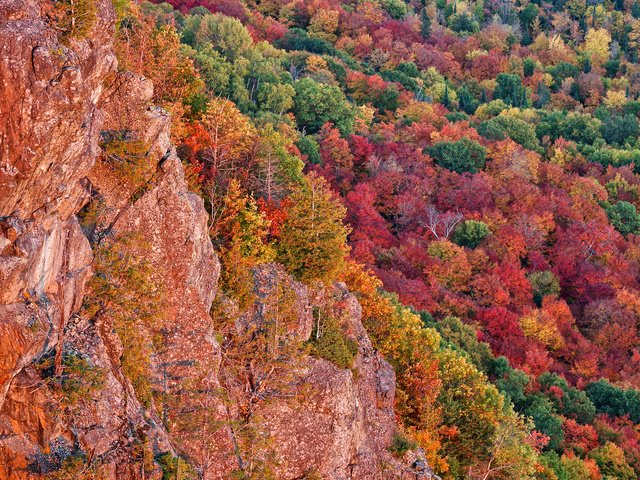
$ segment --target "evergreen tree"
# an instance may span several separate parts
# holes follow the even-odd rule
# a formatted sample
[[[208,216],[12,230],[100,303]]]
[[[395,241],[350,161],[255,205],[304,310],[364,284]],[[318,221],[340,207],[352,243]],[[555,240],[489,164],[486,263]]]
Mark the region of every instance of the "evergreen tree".
[[[469,89],[463,86],[459,89],[457,93],[459,106],[461,110],[470,115],[474,114],[478,106],[478,101],[474,98]]]
[[[420,20],[421,18],[421,34],[424,39],[430,38],[429,37],[431,33],[431,20],[428,14],[427,15],[426,7],[422,9]]]
[[[450,101],[448,87],[448,83],[445,83],[445,87],[444,92],[442,96],[441,102],[444,107],[449,108],[450,104]]]

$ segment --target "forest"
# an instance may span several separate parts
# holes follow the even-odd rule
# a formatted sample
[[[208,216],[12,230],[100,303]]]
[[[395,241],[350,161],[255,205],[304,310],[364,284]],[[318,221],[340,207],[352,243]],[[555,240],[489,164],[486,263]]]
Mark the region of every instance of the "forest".
[[[374,345],[393,366],[397,376],[396,417],[403,430],[392,446],[400,451],[419,446],[442,479],[632,480],[640,477],[640,64],[640,2],[633,0],[173,0],[166,3],[116,1],[118,67],[144,75],[154,82],[153,102],[172,113],[172,138],[187,173],[190,189],[205,199],[213,242],[222,262],[222,291],[241,307],[251,302],[250,278],[256,266],[275,261],[308,286],[344,282],[362,304],[363,320]],[[136,144],[124,138],[108,138],[101,145],[127,176],[136,175]],[[314,345],[312,351],[347,367],[352,355],[347,341],[335,330],[329,343]]]

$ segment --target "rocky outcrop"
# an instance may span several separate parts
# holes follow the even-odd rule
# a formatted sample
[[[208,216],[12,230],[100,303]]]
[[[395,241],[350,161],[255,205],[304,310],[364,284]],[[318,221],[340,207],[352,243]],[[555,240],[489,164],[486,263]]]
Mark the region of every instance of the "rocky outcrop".
[[[63,220],[77,211],[86,191],[78,184],[89,172],[98,153],[98,142],[102,116],[96,106],[104,88],[105,81],[115,72],[116,62],[113,50],[113,38],[115,14],[110,1],[97,1],[96,23],[88,39],[80,41],[74,41],[68,46],[62,44],[42,13],[43,2],[35,0],[6,0],[0,6],[0,87],[2,95],[0,105],[0,216],[12,215],[28,220],[36,211],[45,216],[54,212]]]
[[[85,199],[84,178],[93,164],[98,151],[98,137],[101,117],[96,105],[104,81],[115,69],[115,58],[112,51],[113,12],[109,1],[99,2],[95,37],[69,47],[62,45],[42,17],[40,1],[4,1],[0,7],[0,163],[0,472],[1,478],[22,478],[28,475],[28,458],[38,453],[55,432],[54,422],[45,414],[43,393],[34,387],[29,366],[58,343],[63,326],[82,303],[85,283],[91,272],[91,248],[74,215]]]
[[[277,477],[290,479],[301,478],[313,472],[322,478],[335,479],[364,479],[375,478],[385,469],[392,471],[393,465],[398,463],[387,451],[396,428],[394,417],[395,374],[392,368],[373,348],[361,322],[361,309],[355,297],[339,284],[335,293],[338,297],[335,302],[342,306],[339,315],[347,321],[344,327],[358,344],[358,352],[352,369],[341,369],[325,359],[311,357],[306,360],[301,382],[296,387],[298,393],[291,400],[270,404],[259,413],[265,419],[280,462]],[[309,331],[305,333],[308,340],[311,331],[309,323]]]
[[[246,420],[241,397],[245,384],[226,391],[225,339],[209,312],[216,296],[220,265],[209,238],[208,219],[202,199],[187,190],[182,166],[170,142],[168,114],[148,104],[154,88],[147,80],[129,72],[117,72],[112,42],[114,14],[110,0],[96,0],[97,19],[87,38],[62,44],[42,13],[44,0],[8,0],[0,3],[0,266],[0,479],[37,479],[60,468],[65,460],[79,454],[88,465],[98,466],[107,479],[159,478],[158,454],[182,455],[204,479],[227,479],[243,462],[234,425]],[[340,284],[330,292],[348,335],[358,343],[358,352],[352,369],[341,369],[326,360],[303,354],[291,365],[292,375],[282,394],[256,405],[255,415],[268,442],[277,478],[296,480],[314,474],[330,480],[414,477],[416,473],[386,451],[396,429],[393,410],[395,381],[393,369],[374,350],[361,323],[359,302]],[[106,317],[84,315],[82,307],[93,270],[94,249],[105,238],[131,235],[141,238],[128,253],[142,257],[151,266],[152,276],[163,288],[161,324],[136,326],[152,347],[149,370],[155,399],[143,403],[122,369],[123,343]],[[267,320],[273,297],[281,289],[290,299],[290,321],[285,333],[303,344],[313,333],[313,308],[326,304],[328,298],[291,279],[278,265],[263,265],[254,272],[254,305],[242,313],[228,301],[237,335]],[[70,407],[60,408],[43,377],[42,362],[57,352],[80,359],[82,364],[101,373],[99,387]],[[122,132],[146,145],[142,178],[135,183],[115,176],[107,163],[99,159],[99,142],[113,132]],[[86,212],[99,203],[96,216],[87,223]]]

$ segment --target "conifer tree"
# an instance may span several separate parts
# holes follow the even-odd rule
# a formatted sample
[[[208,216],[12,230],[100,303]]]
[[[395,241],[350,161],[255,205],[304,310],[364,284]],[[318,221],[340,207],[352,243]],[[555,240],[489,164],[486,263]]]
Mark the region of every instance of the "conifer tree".
[[[424,39],[428,39],[431,34],[431,20],[427,12],[426,8],[422,9],[420,20],[421,18],[421,34]]]

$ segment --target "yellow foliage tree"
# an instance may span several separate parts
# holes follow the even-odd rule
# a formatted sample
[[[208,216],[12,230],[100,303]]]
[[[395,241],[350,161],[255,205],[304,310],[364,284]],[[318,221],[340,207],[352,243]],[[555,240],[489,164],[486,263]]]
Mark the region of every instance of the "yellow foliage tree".
[[[335,10],[321,9],[315,13],[311,19],[308,31],[309,31],[310,35],[314,37],[332,42],[336,40],[336,33],[339,22],[339,12]]]
[[[337,199],[324,179],[313,174],[306,178],[306,184],[296,189],[291,196],[292,206],[283,225],[279,242],[277,246],[277,259],[295,276],[305,282],[323,281],[329,282],[336,278],[343,267],[347,250],[346,239],[350,230],[342,223],[347,211]]]
[[[609,46],[611,42],[611,36],[607,30],[603,28],[596,29],[590,28],[587,32],[583,49],[586,54],[590,57],[591,61],[594,66],[601,66],[609,59]]]
[[[625,92],[621,90],[609,90],[603,100],[603,102],[607,107],[611,108],[618,109],[624,106],[627,102],[627,97]]]

